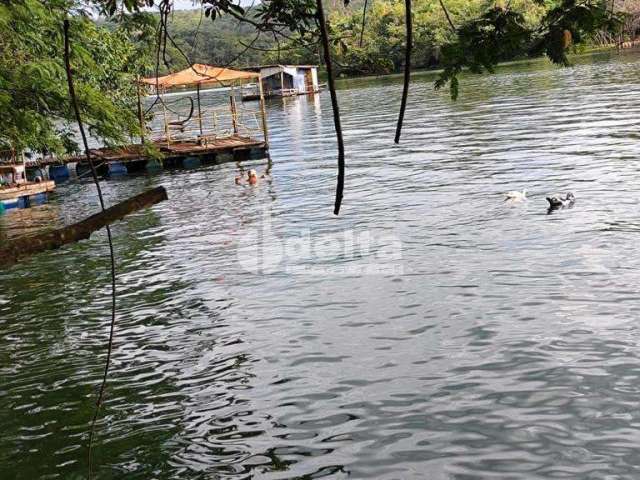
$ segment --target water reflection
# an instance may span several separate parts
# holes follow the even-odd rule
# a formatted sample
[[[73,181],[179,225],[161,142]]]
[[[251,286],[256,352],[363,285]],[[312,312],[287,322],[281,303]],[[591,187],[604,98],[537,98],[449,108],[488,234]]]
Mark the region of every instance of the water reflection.
[[[0,242],[11,239],[17,238],[50,229],[61,228],[64,224],[60,208],[54,204],[45,204],[25,209],[12,209],[0,216]]]

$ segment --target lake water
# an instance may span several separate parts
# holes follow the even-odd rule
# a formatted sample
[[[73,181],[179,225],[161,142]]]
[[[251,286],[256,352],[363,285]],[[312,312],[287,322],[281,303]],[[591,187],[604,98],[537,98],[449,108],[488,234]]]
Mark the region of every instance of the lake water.
[[[460,100],[453,104],[444,92],[433,93],[430,75],[415,76],[401,146],[392,143],[401,90],[400,77],[343,81],[339,95],[346,139],[348,168],[343,212],[332,216],[336,156],[328,94],[269,103],[273,177],[256,187],[236,187],[237,164],[108,181],[104,188],[111,203],[155,185],[165,185],[171,199],[113,226],[118,266],[118,314],[113,363],[93,451],[99,479],[347,478],[406,479],[632,479],[640,477],[640,240],[640,172],[640,56],[625,54],[580,57],[573,68],[559,69],[538,61],[504,67],[496,75],[464,78]],[[0,274],[0,479],[77,478],[86,475],[88,431],[104,361],[109,317],[109,273],[105,235],[37,257]],[[0,237],[74,221],[97,210],[91,183],[70,183],[60,188],[50,204],[0,217]],[[574,208],[548,213],[545,195],[570,190],[578,197]],[[527,188],[530,200],[519,204],[503,203],[502,191]],[[263,172],[265,160],[244,163]]]

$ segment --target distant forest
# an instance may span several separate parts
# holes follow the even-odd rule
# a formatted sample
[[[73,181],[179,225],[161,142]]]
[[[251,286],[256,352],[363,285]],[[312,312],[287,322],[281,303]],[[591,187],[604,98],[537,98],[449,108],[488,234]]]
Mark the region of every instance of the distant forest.
[[[175,66],[186,66],[188,62],[185,56],[193,63],[203,63],[223,66],[230,65],[241,67],[262,64],[270,54],[264,50],[270,50],[274,45],[273,39],[260,35],[251,48],[242,46],[251,44],[256,37],[256,30],[251,24],[241,22],[227,14],[213,20],[204,16],[201,10],[185,10],[172,12],[169,19],[169,31],[178,48],[168,45],[168,54]]]
[[[189,62],[242,67],[268,63],[301,63],[322,64],[317,40],[278,40],[266,35],[257,35],[254,27],[248,23],[242,23],[228,15],[217,18],[213,21],[202,14],[200,10],[172,12],[170,19],[170,32],[178,48],[169,46],[168,53],[176,67],[186,66]],[[369,0],[363,29],[363,14],[364,0],[354,0],[346,8],[341,0],[328,1],[330,32],[333,40],[332,51],[338,74],[343,75],[383,74],[401,71],[404,59],[404,2],[400,0]],[[449,14],[449,20],[438,0],[413,0],[414,48],[413,60],[415,68],[438,68],[441,46],[454,39],[453,26],[458,26],[480,15],[490,2],[486,0],[448,0],[444,1]],[[640,21],[640,0],[615,1],[615,8],[628,14],[624,32],[599,32],[588,43],[595,46],[606,44],[610,45],[635,39]],[[538,2],[527,0],[510,0],[510,8],[521,13],[526,24],[535,25],[554,2]]]

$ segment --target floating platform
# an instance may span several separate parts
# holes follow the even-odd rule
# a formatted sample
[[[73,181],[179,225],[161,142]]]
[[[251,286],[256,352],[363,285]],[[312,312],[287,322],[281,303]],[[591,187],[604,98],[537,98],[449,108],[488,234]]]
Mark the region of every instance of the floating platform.
[[[292,89],[280,91],[275,91],[263,94],[264,99],[284,98],[302,96],[308,96],[318,94],[321,92],[324,87],[321,84],[317,90],[307,91],[300,91]],[[243,93],[241,99],[243,102],[256,101],[260,100],[260,95],[253,93]]]
[[[153,143],[162,158],[155,158],[146,151],[143,145],[136,144],[119,147],[107,147],[90,150],[98,172],[102,176],[114,176],[143,171],[155,172],[165,168],[194,168],[199,165],[213,164],[257,158],[262,158],[267,155],[268,148],[266,142],[249,137],[237,135],[218,138],[202,138],[198,140],[175,141],[170,143],[159,141]],[[67,164],[76,163],[78,174],[88,174],[90,168],[84,155],[59,158],[48,158],[27,162],[27,166],[30,170],[48,166],[57,170]]]
[[[240,156],[244,152],[255,149],[260,150],[266,154],[266,148],[265,143],[248,137],[233,136],[224,138],[206,141],[201,143],[194,141],[175,142],[170,144],[158,142],[154,143],[165,160],[187,157],[225,153],[233,154],[233,158]],[[145,154],[143,145],[138,144],[117,148],[103,148],[89,150],[97,161],[126,163],[143,160],[147,161],[152,158]],[[85,161],[85,155],[67,158],[68,163]]]
[[[2,210],[14,208],[23,208],[27,207],[32,203],[38,204],[43,202],[46,198],[46,194],[55,190],[55,181],[42,181],[40,182],[29,182],[14,186],[0,187],[0,202]]]

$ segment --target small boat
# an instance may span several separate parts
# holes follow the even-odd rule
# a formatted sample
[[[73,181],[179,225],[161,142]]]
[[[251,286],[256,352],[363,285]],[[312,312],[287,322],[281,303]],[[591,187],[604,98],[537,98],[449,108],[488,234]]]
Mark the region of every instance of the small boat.
[[[25,208],[31,205],[43,203],[47,197],[47,193],[55,190],[55,182],[38,176],[34,181],[28,181],[26,177],[26,172],[24,164],[8,163],[10,164],[0,164],[0,205],[1,203],[0,211],[15,208]]]

